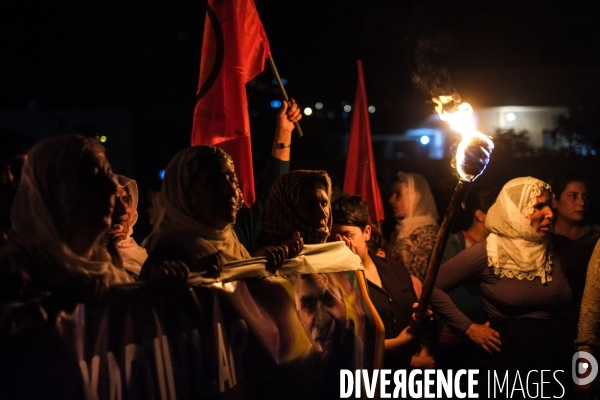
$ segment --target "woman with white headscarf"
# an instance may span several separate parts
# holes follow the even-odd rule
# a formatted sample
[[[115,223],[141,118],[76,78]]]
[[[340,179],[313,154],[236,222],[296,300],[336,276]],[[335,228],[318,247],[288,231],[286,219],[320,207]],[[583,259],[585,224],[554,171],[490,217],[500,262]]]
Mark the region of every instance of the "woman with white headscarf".
[[[117,185],[117,190],[115,204],[115,208],[112,219],[113,225],[108,234],[110,242],[115,248],[119,256],[126,271],[136,280],[139,275],[142,267],[148,256],[146,249],[138,245],[132,236],[133,232],[133,227],[137,221],[138,217],[137,206],[138,208],[139,194],[136,181],[121,175],[113,175]]]
[[[435,202],[428,183],[424,177],[418,174],[399,172],[393,188],[393,192],[389,201],[392,206],[395,217],[398,221],[395,231],[392,235],[390,243],[390,257],[402,262],[410,274],[423,281],[439,228],[437,221],[439,218]]]
[[[241,192],[231,157],[219,147],[201,145],[190,147],[179,152],[171,161],[166,170],[162,188],[161,197],[165,212],[161,226],[148,260],[142,270],[141,278],[146,279],[155,271],[156,264],[172,266],[171,275],[185,278],[190,271],[218,273],[223,263],[251,258],[250,254],[239,241],[233,227],[237,212],[243,203]],[[262,250],[254,256],[266,256],[271,265],[280,266],[288,254],[293,257],[302,249],[299,239],[295,246],[273,246]],[[181,262],[189,269],[181,268]]]
[[[477,353],[477,367],[510,372],[514,381],[514,371],[549,370],[563,370],[563,374],[547,379],[553,381],[545,389],[546,394],[560,395],[562,389],[555,384],[559,379],[563,386],[571,378],[566,374],[572,343],[568,339],[566,324],[559,317],[571,302],[572,296],[560,257],[554,257],[549,233],[552,216],[550,186],[543,181],[530,177],[512,179],[502,189],[496,201],[489,209],[486,220],[486,227],[490,233],[488,237],[462,252],[441,266],[431,301],[434,311],[443,316],[450,327],[457,332],[464,334],[486,352]],[[479,284],[488,321],[483,324],[475,324],[457,308],[447,293],[470,279],[475,279]]]
[[[116,187],[103,147],[93,139],[76,136],[63,136],[44,140],[31,149],[22,170],[22,174],[12,210],[12,220],[14,233],[0,255],[0,358],[0,391],[3,398],[83,398],[82,382],[65,382],[64,377],[77,376],[80,372],[67,348],[51,353],[47,348],[67,347],[51,333],[58,315],[68,319],[78,303],[95,299],[111,284],[132,281],[124,270],[113,265],[103,240],[104,233],[110,228]],[[42,368],[52,362],[62,368]],[[55,354],[50,361],[48,354]]]

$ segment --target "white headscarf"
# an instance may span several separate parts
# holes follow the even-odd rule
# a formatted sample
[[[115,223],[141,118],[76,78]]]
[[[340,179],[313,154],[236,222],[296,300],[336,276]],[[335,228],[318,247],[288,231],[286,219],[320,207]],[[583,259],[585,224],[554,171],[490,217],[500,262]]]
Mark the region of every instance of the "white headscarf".
[[[541,238],[530,225],[530,216],[533,212],[536,203],[543,190],[550,190],[550,186],[546,183],[533,177],[524,177],[511,180],[503,187],[496,201],[489,209],[486,219],[486,227],[490,233],[487,239],[487,247],[488,265],[493,267],[495,275],[502,277],[532,280],[536,277],[540,277],[542,283],[553,280],[550,275],[552,263],[551,241],[549,237]]]
[[[125,271],[112,265],[110,256],[106,248],[99,244],[89,260],[75,254],[65,242],[67,231],[67,216],[68,210],[66,205],[70,203],[78,175],[81,158],[85,151],[100,145],[92,139],[76,136],[62,136],[44,140],[33,147],[28,154],[27,160],[24,164],[20,183],[15,198],[11,215],[13,227],[16,233],[14,243],[28,252],[38,254],[50,268],[57,268],[55,276],[59,276],[67,270],[75,274],[95,275],[112,283],[130,281]],[[84,203],[80,207],[87,207]]]
[[[117,185],[127,191],[131,199],[131,205],[132,213],[129,222],[129,228],[126,239],[123,240],[116,244],[117,250],[123,262],[123,267],[136,275],[139,275],[143,264],[148,257],[147,250],[139,246],[131,235],[133,234],[133,225],[137,222],[138,216],[137,210],[139,199],[139,193],[136,181],[122,175],[114,175]]]
[[[190,169],[194,164],[196,157],[213,157],[218,160],[217,150],[211,146],[194,146],[185,149],[176,154],[167,167],[164,178],[161,194],[161,200],[165,208],[164,218],[160,226],[160,233],[156,240],[156,246],[164,238],[168,236],[180,236],[183,243],[192,254],[202,257],[220,250],[223,254],[226,262],[250,258],[249,254],[245,248],[239,241],[231,225],[223,230],[214,229],[203,224],[193,217],[194,213],[189,196],[191,188],[189,179]]]
[[[406,209],[406,213],[403,219],[398,221],[397,230],[399,239],[409,237],[414,230],[420,227],[430,225],[438,226],[437,221],[439,217],[434,199],[427,181],[424,177],[416,173],[406,173],[401,171],[397,173],[398,180],[406,186],[406,190],[402,195],[404,198],[404,202]]]

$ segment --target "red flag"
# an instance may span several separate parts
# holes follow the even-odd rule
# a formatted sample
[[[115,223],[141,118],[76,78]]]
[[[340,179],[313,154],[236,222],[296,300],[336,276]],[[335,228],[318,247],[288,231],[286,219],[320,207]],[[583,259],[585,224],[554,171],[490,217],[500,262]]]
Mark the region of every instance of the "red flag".
[[[361,196],[368,203],[371,222],[384,221],[383,205],[380,192],[376,178],[376,172],[372,147],[370,125],[365,86],[361,61],[357,59],[358,71],[358,83],[352,113],[346,168],[343,190],[348,194]]]
[[[264,69],[265,60],[270,52],[269,44],[253,0],[208,0],[201,57],[200,76],[191,139],[191,145],[214,145],[220,147],[232,156],[240,183],[246,205],[250,206],[255,200],[249,118],[245,85]]]

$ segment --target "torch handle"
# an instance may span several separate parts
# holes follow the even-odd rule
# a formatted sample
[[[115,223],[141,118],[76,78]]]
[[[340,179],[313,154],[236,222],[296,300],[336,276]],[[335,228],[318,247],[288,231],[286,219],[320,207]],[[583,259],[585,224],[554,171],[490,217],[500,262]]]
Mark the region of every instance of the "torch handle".
[[[447,242],[465,195],[471,183],[460,179],[457,185],[440,227],[429,263],[421,294],[416,312],[417,318],[412,321],[411,326],[411,333],[421,336],[424,332],[424,328],[429,317],[427,317],[427,310],[441,263],[442,256]]]

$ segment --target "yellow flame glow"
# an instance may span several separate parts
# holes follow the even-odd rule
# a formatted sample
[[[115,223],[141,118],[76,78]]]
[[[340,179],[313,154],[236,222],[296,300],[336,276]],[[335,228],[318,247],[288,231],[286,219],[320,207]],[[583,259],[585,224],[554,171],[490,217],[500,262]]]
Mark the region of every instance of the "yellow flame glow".
[[[441,119],[448,122],[452,129],[461,133],[462,139],[457,148],[456,159],[456,168],[458,173],[461,178],[467,181],[473,181],[479,174],[475,174],[471,171],[465,171],[465,157],[469,149],[471,154],[473,154],[473,149],[477,149],[478,160],[484,164],[481,173],[486,166],[494,146],[490,138],[482,133],[476,130],[472,106],[468,103],[462,103],[456,100],[451,96],[441,96],[432,100],[436,105],[435,110]]]

